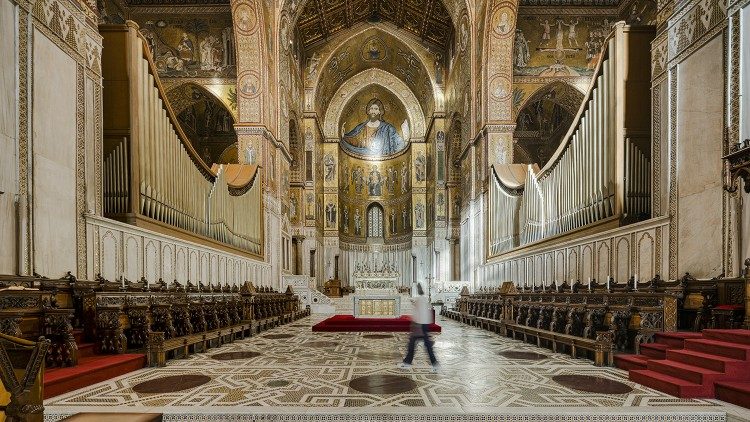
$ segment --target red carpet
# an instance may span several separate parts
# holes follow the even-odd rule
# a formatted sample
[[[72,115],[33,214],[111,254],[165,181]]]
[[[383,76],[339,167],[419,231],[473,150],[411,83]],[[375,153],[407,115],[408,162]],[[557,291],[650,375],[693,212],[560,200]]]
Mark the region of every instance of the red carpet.
[[[616,366],[629,371],[629,379],[649,387],[683,398],[716,398],[742,406],[750,408],[750,330],[705,329],[700,333],[657,333],[655,343],[641,345],[641,355],[615,355]]]
[[[311,331],[344,332],[410,332],[411,318],[405,315],[398,318],[356,318],[352,315],[335,315],[313,326]],[[430,326],[430,332],[441,332],[441,327],[433,322]]]
[[[44,398],[46,399],[107,380],[143,368],[145,364],[145,354],[120,354],[118,355],[98,355],[80,358],[78,366],[63,368],[52,368],[44,371]]]

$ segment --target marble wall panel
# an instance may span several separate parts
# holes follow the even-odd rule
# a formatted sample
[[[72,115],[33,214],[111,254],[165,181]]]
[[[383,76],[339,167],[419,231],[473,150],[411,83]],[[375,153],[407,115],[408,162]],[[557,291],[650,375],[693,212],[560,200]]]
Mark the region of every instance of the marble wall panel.
[[[596,279],[601,283],[606,281],[608,277],[612,274],[611,265],[610,267],[611,260],[610,256],[611,252],[609,242],[605,241],[597,244],[597,256]]]
[[[86,216],[87,234],[97,240],[91,243],[98,249],[92,255],[96,256],[89,278],[98,273],[111,281],[123,276],[131,280],[138,280],[143,276],[150,282],[156,282],[160,278],[167,282],[178,281],[184,285],[188,280],[195,284],[200,281],[207,285],[210,281],[214,285],[220,281],[235,285],[249,281],[257,285],[271,285],[268,270],[269,265],[264,262],[235,255],[156,233],[137,227],[95,216]]]
[[[722,36],[717,36],[678,65],[677,132],[677,173],[678,207],[677,211],[678,225],[678,273],[689,272],[697,277],[713,277],[722,272],[722,212],[722,171],[723,109],[723,56]]]
[[[606,283],[607,278],[611,276],[619,283],[625,283],[627,279],[636,274],[644,282],[657,274],[664,275],[663,270],[656,267],[658,252],[663,266],[668,249],[663,245],[657,252],[656,243],[656,232],[666,230],[670,220],[666,217],[661,217],[595,234],[582,239],[571,240],[558,245],[546,245],[531,249],[515,257],[504,260],[496,258],[478,269],[479,279],[473,286],[495,286],[504,281],[513,281],[518,285],[533,286],[549,285],[555,282],[578,280],[585,284],[590,277],[600,283]],[[516,267],[525,265],[525,271],[515,271]],[[494,275],[499,273],[500,277]]]
[[[653,278],[655,269],[654,264],[654,235],[650,232],[646,232],[637,235],[637,255],[636,253],[637,261],[634,267],[638,280],[648,280]]]
[[[0,97],[0,138],[3,143],[16,137],[17,119],[17,109],[16,102],[17,98],[16,69],[16,61],[9,59],[17,56],[17,38],[16,31],[17,27],[16,16],[13,3],[7,0],[1,0],[0,5],[0,37],[3,41],[0,45],[0,54],[7,59],[0,62]],[[0,184],[2,181],[2,175],[5,171],[4,167],[0,172]]]
[[[595,278],[594,263],[594,244],[587,244],[582,247],[581,260],[581,280],[586,281],[590,278]]]
[[[67,271],[76,272],[76,172],[76,62],[39,31],[34,32],[33,102],[34,106],[33,133],[34,251],[34,270],[38,273],[54,277],[61,276]]]
[[[16,133],[18,125],[16,101],[18,97],[18,89],[16,83],[16,68],[14,60],[1,60],[0,65],[0,193],[0,218],[0,245],[4,245],[0,254],[0,273],[5,274],[15,273],[17,268],[16,241],[17,237],[16,214],[16,195],[18,191],[18,139]],[[17,56],[16,18],[13,3],[6,0],[0,0],[0,40],[0,57],[10,58]]]
[[[630,261],[631,251],[630,236],[624,236],[616,239],[615,242],[615,254],[616,264],[614,268],[615,272],[616,273],[612,274],[617,282],[621,283],[632,275],[632,266]]]
[[[140,239],[133,236],[125,236],[124,247],[123,271],[122,276],[129,280],[134,281],[139,281],[142,268],[140,256],[141,250]]]

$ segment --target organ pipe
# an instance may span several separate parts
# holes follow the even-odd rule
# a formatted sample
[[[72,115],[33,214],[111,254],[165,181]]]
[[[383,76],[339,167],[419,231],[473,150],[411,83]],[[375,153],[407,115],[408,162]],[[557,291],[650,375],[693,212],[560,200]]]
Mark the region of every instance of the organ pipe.
[[[649,62],[649,44],[653,36],[653,30],[634,28],[618,23],[605,46],[588,90],[576,116],[552,158],[541,170],[528,165],[525,180],[518,186],[512,186],[504,176],[517,164],[494,165],[490,186],[489,251],[492,257],[517,247],[584,227],[605,220],[618,217],[622,223],[650,217],[650,151],[628,133],[647,133],[650,125],[648,82],[651,74],[639,64]],[[645,110],[640,113],[626,113],[626,104],[643,100]]]
[[[122,96],[130,102],[129,122],[123,127],[105,127],[104,188],[105,215],[131,222],[156,222],[220,242],[253,254],[262,254],[262,206],[261,189],[256,165],[232,165],[209,167],[200,159],[180,127],[167,99],[149,52],[136,24],[130,22],[126,25],[104,25],[100,28],[107,46],[107,63],[125,67],[104,66],[112,72],[104,74],[105,86],[109,80],[121,80],[123,74],[127,75],[127,88],[120,91],[112,90],[111,97]],[[127,134],[115,139],[106,136],[107,131]]]

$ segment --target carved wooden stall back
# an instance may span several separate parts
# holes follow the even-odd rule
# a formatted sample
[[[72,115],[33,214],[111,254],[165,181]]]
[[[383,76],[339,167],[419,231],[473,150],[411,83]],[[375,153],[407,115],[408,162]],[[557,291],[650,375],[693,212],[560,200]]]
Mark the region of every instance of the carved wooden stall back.
[[[697,279],[687,272],[679,281],[685,292],[680,315],[680,328],[696,331],[706,328],[740,328],[748,325],[747,300],[747,288],[750,281],[750,257],[745,262],[743,274],[737,277],[727,278],[723,274],[711,279]]]
[[[569,352],[575,356],[580,348],[592,352],[597,365],[612,364],[612,355],[615,351],[638,350],[641,343],[653,341],[654,333],[662,331],[675,331],[677,326],[678,305],[684,295],[683,286],[680,281],[667,282],[657,276],[648,282],[638,283],[632,278],[622,283],[610,279],[605,284],[593,280],[585,285],[577,281],[571,285],[564,282],[550,286],[511,288],[489,289],[481,289],[478,293],[470,294],[466,290],[457,301],[455,310],[443,310],[444,315],[474,325],[509,336],[535,342],[539,346],[544,346]]]
[[[36,342],[26,340],[16,337],[0,334],[0,381],[0,409],[8,422],[24,421],[33,422],[43,421],[43,377],[45,355],[51,343],[42,337]]]

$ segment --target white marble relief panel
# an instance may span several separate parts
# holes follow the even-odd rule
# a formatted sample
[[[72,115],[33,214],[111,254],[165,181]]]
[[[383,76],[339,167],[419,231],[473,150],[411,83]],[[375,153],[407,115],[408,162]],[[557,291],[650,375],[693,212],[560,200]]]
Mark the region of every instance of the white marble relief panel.
[[[160,268],[158,256],[158,247],[154,241],[149,240],[146,244],[144,256],[144,276],[149,283],[153,283],[157,281],[160,276]]]
[[[108,230],[103,233],[100,245],[101,243],[102,252],[100,256],[101,261],[100,266],[100,273],[105,279],[114,280],[120,275],[119,264],[119,247],[120,243],[117,237],[119,237],[119,232],[117,236],[111,231]]]
[[[566,281],[571,282],[579,279],[579,265],[578,254],[577,249],[573,248],[568,250],[568,264]]]
[[[623,283],[630,277],[631,273],[630,259],[631,247],[629,237],[631,236],[624,236],[617,239],[615,244],[616,246],[616,274],[614,275],[616,283]]]
[[[176,258],[176,266],[175,271],[176,275],[176,279],[181,280],[188,281],[189,279],[187,268],[187,261],[186,252],[185,248],[181,247],[177,249]]]
[[[565,251],[557,251],[555,258],[555,269],[554,278],[550,280],[546,280],[550,283],[553,281],[559,282],[564,281],[566,277],[565,260],[566,262]]]
[[[199,263],[198,256],[197,252],[193,250],[189,250],[188,255],[189,259],[188,260],[188,275],[189,279],[193,281],[196,286],[198,281],[204,281],[200,280]]]
[[[162,273],[161,277],[165,282],[170,283],[176,279],[174,268],[174,262],[175,256],[173,252],[173,248],[169,245],[165,245],[162,249]]]
[[[636,265],[637,274],[639,280],[646,281],[652,279],[655,274],[654,261],[654,240],[650,232],[645,232],[639,235],[639,239],[637,244]]]
[[[597,267],[596,278],[599,283],[605,283],[607,279],[611,274],[610,261],[610,255],[611,253],[609,243],[608,241],[598,243],[597,254]]]
[[[590,278],[595,278],[594,265],[594,261],[593,246],[589,244],[582,246],[581,259],[581,269],[580,273],[582,282],[586,282]]]
[[[138,238],[134,236],[127,236],[125,242],[124,277],[132,281],[137,281],[140,277],[141,272],[140,259],[140,255],[141,249]]]

